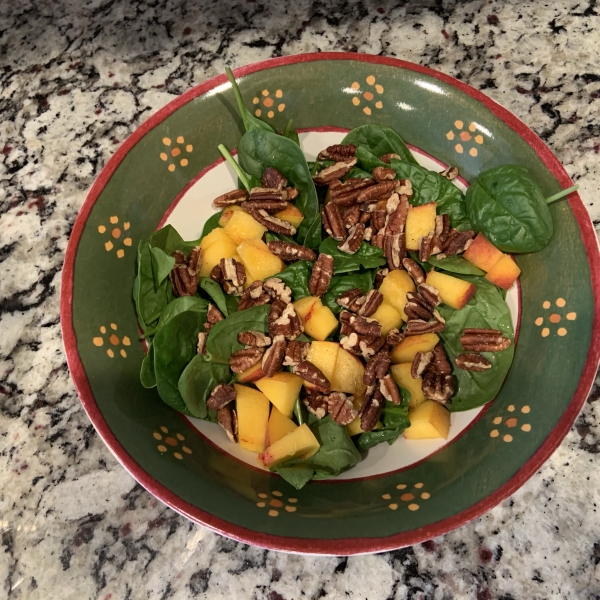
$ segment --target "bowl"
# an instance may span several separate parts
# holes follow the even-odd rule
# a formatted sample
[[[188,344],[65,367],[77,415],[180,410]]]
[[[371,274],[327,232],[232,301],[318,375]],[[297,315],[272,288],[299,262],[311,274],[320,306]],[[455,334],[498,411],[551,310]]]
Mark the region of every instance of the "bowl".
[[[297,491],[277,476],[258,468],[245,453],[228,443],[218,425],[186,419],[163,403],[155,390],[142,388],[138,377],[144,352],[132,299],[137,244],[164,223],[172,223],[187,240],[197,238],[206,219],[212,214],[211,199],[232,187],[232,173],[220,157],[217,143],[235,149],[243,131],[230,85],[223,74],[188,91],[157,112],[124,142],[97,178],[81,210],[68,245],[62,284],[61,318],[68,363],[83,406],[102,439],[125,468],[152,494],[186,517],[231,538],[270,549],[304,553],[345,555],[390,550],[443,534],[479,516],[515,491],[538,469],[565,436],[587,397],[599,362],[599,288],[600,258],[595,232],[577,193],[550,206],[556,228],[550,244],[540,252],[515,257],[522,272],[519,288],[508,295],[511,312],[519,330],[513,365],[496,399],[481,409],[454,414],[449,441],[398,442],[371,450],[365,461],[339,478],[312,483]],[[384,123],[399,132],[423,165],[459,166],[463,186],[481,171],[507,162],[525,166],[547,196],[573,184],[558,160],[535,134],[507,110],[468,85],[430,69],[391,58],[347,53],[314,53],[275,59],[238,69],[235,73],[247,106],[280,131],[292,118],[308,156],[341,139],[347,130],[368,122]]]

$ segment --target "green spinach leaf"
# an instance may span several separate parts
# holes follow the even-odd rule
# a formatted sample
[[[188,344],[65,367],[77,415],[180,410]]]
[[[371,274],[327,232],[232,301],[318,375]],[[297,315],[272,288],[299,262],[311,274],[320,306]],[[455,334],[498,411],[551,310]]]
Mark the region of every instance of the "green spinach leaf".
[[[198,243],[211,232],[219,226],[219,221],[222,215],[222,210],[212,215],[204,224],[203,230],[199,239],[197,242]]]
[[[149,243],[141,241],[138,247],[138,270],[136,280],[134,283],[134,300],[139,322],[144,332],[153,327],[159,318],[161,313],[172,298],[171,285],[167,278],[156,289],[152,264],[152,256],[151,247]]]
[[[188,252],[195,246],[194,242],[186,242],[175,229],[171,225],[167,225],[162,228],[151,235],[148,241],[151,247],[161,249],[164,253],[170,257],[178,250],[182,251],[187,256]]]
[[[386,126],[375,124],[366,124],[354,129],[347,134],[341,143],[344,144],[353,144],[357,146],[365,145],[377,158],[389,153],[397,153],[403,160],[417,165],[417,161],[399,135],[392,129]]]
[[[197,296],[186,296],[172,299],[166,307],[162,310],[158,323],[154,328],[147,331],[144,336],[146,338],[152,337],[168,322],[177,315],[189,310],[202,311],[206,311],[209,303],[204,299]]]
[[[289,286],[292,292],[294,301],[307,296],[311,295],[308,287],[308,283],[311,275],[313,263],[306,261],[298,261],[288,265],[283,271],[273,276],[280,279]]]
[[[144,387],[149,389],[157,386],[154,368],[154,350],[151,340],[148,346],[148,350],[143,359],[140,371],[140,381]]]
[[[356,271],[362,267],[366,269],[376,268],[382,266],[386,262],[381,249],[375,246],[362,242],[361,246],[355,254],[348,254],[341,251],[337,248],[339,242],[329,237],[319,244],[319,253],[323,253],[331,255],[334,260],[334,274]]]
[[[356,157],[361,167],[365,172],[369,173],[370,178],[372,172],[376,167],[381,166],[389,168],[391,166],[385,163],[378,158],[369,148],[363,145],[359,145],[356,152]]]
[[[439,259],[432,255],[428,260],[429,263],[439,270],[461,274],[479,276],[484,276],[485,272],[480,269],[473,264],[460,256],[451,256],[443,259]]]
[[[552,217],[541,189],[530,177],[526,168],[515,165],[503,165],[483,172],[473,181],[466,194],[466,208],[474,230],[484,233],[491,243],[504,252],[517,253],[537,252],[547,245],[553,233],[553,224]]]
[[[282,136],[287,138],[293,141],[296,145],[300,146],[299,136],[296,130],[292,126],[293,121],[290,119],[287,124],[283,132],[282,131]]]
[[[358,447],[361,451],[365,451],[383,442],[388,442],[391,446],[404,430],[410,426],[410,422],[408,418],[408,405],[410,401],[410,393],[403,388],[400,388],[402,396],[402,402],[399,406],[387,400],[379,420],[382,424],[382,428],[363,433],[358,437],[357,442]]]
[[[155,247],[151,247],[151,251],[152,265],[154,277],[155,288],[156,290],[169,275],[175,264],[175,260],[173,256],[168,256],[162,249]]]
[[[361,273],[353,272],[349,274],[340,275],[336,275],[332,277],[328,291],[321,298],[323,304],[328,307],[337,315],[343,308],[335,301],[339,296],[350,289],[359,288],[364,294],[373,288],[373,283],[375,274],[375,270],[368,270]]]
[[[221,312],[226,317],[237,310],[237,305],[238,301],[234,296],[226,295],[219,284],[208,277],[201,277],[199,280],[199,288],[205,292]]]

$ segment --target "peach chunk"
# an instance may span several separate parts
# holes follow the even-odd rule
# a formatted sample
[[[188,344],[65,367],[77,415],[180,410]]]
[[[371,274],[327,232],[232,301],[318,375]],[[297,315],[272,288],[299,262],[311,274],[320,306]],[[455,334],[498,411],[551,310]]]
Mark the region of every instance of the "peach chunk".
[[[488,280],[498,286],[506,290],[510,288],[519,276],[521,271],[510,255],[504,255],[488,272],[485,277]]]
[[[311,362],[320,369],[330,382],[333,378],[337,359],[340,348],[339,344],[336,342],[318,341],[313,341],[310,346],[306,360]]]
[[[287,203],[286,207],[281,211],[275,214],[274,216],[282,220],[287,221],[297,228],[303,220],[304,216],[302,212],[294,205],[290,203]]]
[[[364,366],[360,359],[339,346],[334,370],[330,382],[332,391],[338,391],[352,394],[356,397],[364,395],[366,387],[363,382]]]
[[[421,389],[422,382],[422,378],[420,377],[413,379],[411,373],[411,369],[412,363],[405,363],[394,364],[390,368],[390,372],[397,385],[407,390],[411,395],[409,406],[409,408],[415,408],[426,400]]]
[[[411,423],[410,427],[405,430],[403,434],[406,439],[416,440],[417,439],[431,439],[440,438],[447,439],[450,427],[450,413],[445,407],[438,403],[430,400],[426,400],[414,409],[409,410],[408,417]]]
[[[233,240],[228,236],[224,229],[220,227],[216,227],[201,240],[200,246],[204,253],[207,249],[211,246],[218,242],[223,243],[234,244]]]
[[[236,392],[236,407],[238,423],[238,438],[240,446],[243,448],[256,453],[264,452],[269,416],[270,404],[268,399],[263,393],[249,387],[238,384],[234,384]]]
[[[264,377],[264,373],[262,367],[262,365],[259,361],[259,363],[251,367],[237,376],[238,381],[245,383],[253,382]]]
[[[237,254],[237,247],[233,242],[221,241],[217,241],[205,250],[203,250],[201,266],[198,274],[202,277],[208,277],[213,267],[219,263],[222,258],[235,258],[239,261],[239,257]]]
[[[282,260],[269,251],[267,246],[261,239],[246,239],[237,247],[237,251],[244,266],[247,273],[246,288],[255,280],[263,280],[282,271],[286,267]]]
[[[417,251],[419,238],[426,236],[435,229],[436,210],[437,204],[434,202],[414,207],[409,207],[405,228],[406,234],[406,249]]]
[[[396,308],[395,308],[390,304],[384,301],[370,318],[377,320],[380,324],[382,328],[382,335],[387,335],[391,329],[400,327],[403,321],[402,317]]]
[[[325,340],[337,327],[339,323],[332,311],[328,307],[324,306],[319,298],[309,296],[294,302],[294,306],[299,317],[304,327],[306,334],[318,340]]]
[[[243,211],[240,205],[231,205],[223,209],[221,216],[218,222],[220,227],[225,227],[231,218],[234,212]]]
[[[258,457],[265,467],[272,467],[291,458],[309,458],[317,452],[320,446],[318,441],[306,423],[299,426],[295,429],[276,442],[272,444],[263,452]]]
[[[391,356],[392,363],[397,363],[412,362],[417,352],[425,352],[432,351],[439,340],[438,336],[433,332],[424,334],[406,337],[392,349]]]
[[[239,245],[245,240],[260,239],[268,229],[259,223],[249,214],[244,211],[234,211],[227,223],[224,229],[233,242]]]
[[[407,300],[406,296],[407,292],[415,292],[416,288],[414,282],[408,273],[402,270],[393,270],[384,279],[379,289],[380,292],[384,297],[385,302],[391,305],[397,310],[404,321],[408,320],[404,310]]]
[[[505,255],[498,249],[481,233],[479,233],[468,248],[463,254],[464,258],[479,268],[487,272]]]
[[[294,405],[302,386],[302,380],[299,376],[289,372],[279,372],[270,377],[265,377],[255,382],[256,387],[262,392],[281,413],[287,417],[292,416]]]
[[[459,311],[464,306],[465,306],[477,291],[476,285],[449,275],[432,270],[427,275],[426,282],[437,289],[443,302]]]
[[[276,406],[273,406],[268,424],[268,439],[269,446],[278,441],[296,429],[297,425],[288,417],[284,415],[278,410]]]

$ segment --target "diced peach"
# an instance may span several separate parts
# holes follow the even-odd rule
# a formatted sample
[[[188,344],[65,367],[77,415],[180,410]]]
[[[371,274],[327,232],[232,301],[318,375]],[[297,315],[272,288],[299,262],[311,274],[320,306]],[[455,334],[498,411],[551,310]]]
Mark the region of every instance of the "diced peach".
[[[410,427],[405,430],[403,434],[406,439],[431,439],[440,438],[447,439],[449,432],[451,421],[449,412],[445,407],[438,403],[430,400],[426,400],[414,409],[409,410],[408,417],[411,423]]]
[[[434,287],[438,290],[442,302],[458,310],[465,306],[477,291],[476,285],[449,275],[431,270],[427,275],[426,282]]]
[[[294,205],[290,203],[287,203],[286,208],[279,212],[274,215],[276,217],[283,220],[287,221],[297,228],[301,223],[303,221],[304,217],[303,213]]]
[[[234,258],[239,259],[236,246],[233,242],[223,241],[217,241],[204,250],[202,254],[202,260],[199,272],[200,277],[208,277],[213,267],[219,263],[222,258]]]
[[[411,395],[409,406],[410,408],[414,408],[426,400],[425,399],[421,388],[422,382],[422,378],[420,377],[413,379],[411,373],[411,369],[412,363],[405,363],[394,364],[390,368],[390,372],[397,385],[407,390]]]
[[[316,367],[320,369],[330,382],[333,377],[339,350],[340,348],[339,343],[335,342],[319,341],[313,341],[310,346],[306,360],[312,362]]]
[[[237,377],[239,382],[246,383],[253,382],[264,377],[264,373],[262,368],[262,364],[260,362],[245,371],[237,375]]]
[[[224,229],[220,227],[216,227],[201,240],[200,246],[204,253],[208,248],[217,242],[224,242],[230,244],[234,244],[233,240],[228,236]]]
[[[297,425],[287,416],[283,415],[276,406],[272,406],[268,424],[268,444],[269,446],[275,443],[296,429]]]
[[[234,212],[243,211],[242,207],[238,205],[231,205],[223,209],[221,216],[218,222],[220,227],[225,227],[231,218]]]
[[[332,391],[338,391],[353,394],[355,397],[364,395],[366,387],[363,382],[364,366],[358,357],[339,347],[334,370],[330,382]]]
[[[259,457],[264,466],[271,467],[292,458],[309,458],[317,452],[320,446],[318,441],[306,423],[304,423],[282,438],[268,447]]]
[[[409,207],[405,228],[406,236],[406,249],[417,251],[419,238],[426,236],[435,229],[436,208],[437,204],[434,202],[414,207]]]
[[[401,316],[397,309],[387,302],[385,300],[371,317],[379,322],[382,328],[382,335],[387,335],[391,329],[398,328],[400,327],[403,321]]]
[[[289,372],[279,372],[270,377],[265,377],[254,382],[256,386],[264,394],[281,413],[287,417],[292,416],[294,405],[302,386],[302,380],[299,376]]]
[[[297,314],[303,323],[307,320],[310,320],[312,314],[316,307],[322,305],[322,303],[318,297],[308,296],[298,300],[293,303]]]
[[[428,352],[433,350],[439,340],[438,336],[434,333],[427,333],[419,335],[405,337],[401,342],[394,347],[391,353],[391,357],[392,363],[397,363],[412,362],[417,352]]]
[[[468,248],[463,254],[464,258],[479,268],[487,272],[505,255],[498,249],[481,233],[479,233]]]
[[[231,216],[224,229],[233,242],[239,245],[246,240],[260,239],[268,229],[259,223],[249,214],[244,211],[235,211]]]
[[[264,451],[269,417],[270,403],[266,396],[261,392],[243,385],[238,384],[234,384],[236,392],[236,408],[238,424],[238,439],[241,447],[253,452],[260,453]]]
[[[270,252],[266,244],[261,239],[246,239],[237,247],[237,251],[244,266],[247,273],[246,288],[255,280],[263,280],[282,271],[286,267],[282,260]],[[241,213],[235,213],[236,215]]]
[[[322,304],[320,298],[312,297],[306,297],[294,302],[294,306],[299,317],[304,327],[306,334],[318,340],[325,340],[337,327],[339,323],[332,311],[327,307]]]
[[[379,289],[380,293],[384,296],[385,302],[391,305],[399,312],[401,317],[405,321],[409,320],[404,311],[407,300],[406,296],[407,292],[415,292],[416,288],[414,282],[408,273],[402,270],[393,270],[384,279]]]
[[[504,255],[488,272],[485,277],[485,278],[503,289],[508,290],[520,275],[521,271],[515,261],[508,255]]]

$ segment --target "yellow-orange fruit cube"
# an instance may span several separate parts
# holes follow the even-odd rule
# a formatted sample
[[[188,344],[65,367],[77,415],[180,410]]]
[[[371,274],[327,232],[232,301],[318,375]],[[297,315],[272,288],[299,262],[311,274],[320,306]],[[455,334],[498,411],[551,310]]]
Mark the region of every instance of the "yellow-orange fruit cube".
[[[403,434],[406,439],[431,439],[440,438],[447,439],[449,432],[451,421],[449,412],[445,407],[438,403],[430,400],[426,400],[414,409],[409,410],[408,417],[411,423],[410,427],[405,430]]]
[[[402,317],[396,308],[384,301],[370,318],[372,318],[379,322],[382,328],[382,335],[387,335],[390,330],[400,327],[403,321]]]
[[[264,377],[265,376],[262,368],[262,364],[260,362],[245,371],[239,374],[237,378],[239,382],[246,383],[253,382]]]
[[[364,395],[366,387],[363,382],[364,366],[360,359],[340,346],[338,349],[335,367],[330,382],[332,391],[338,391],[352,394],[356,397]]]
[[[294,302],[294,306],[299,317],[304,327],[305,333],[317,340],[325,340],[337,327],[339,323],[332,311],[328,307],[324,306],[319,298],[313,297],[306,297]]]
[[[515,261],[508,255],[504,255],[488,272],[485,277],[487,279],[496,285],[506,290],[510,288],[519,276],[521,271]]]
[[[246,288],[255,280],[263,280],[280,272],[286,267],[282,260],[270,252],[266,244],[261,239],[246,239],[237,247],[237,251],[244,266],[247,273]]]
[[[288,221],[290,223],[295,227],[298,228],[304,218],[303,213],[294,205],[290,203],[287,203],[286,208],[279,212],[274,215],[276,217],[282,220]]]
[[[224,208],[220,217],[218,223],[220,227],[225,227],[231,218],[234,212],[240,211],[244,212],[241,206],[237,205],[232,205]]]
[[[268,424],[268,442],[269,446],[278,441],[296,429],[297,425],[288,417],[281,413],[276,406],[272,406]]]
[[[264,466],[271,467],[292,458],[309,458],[317,452],[320,446],[318,441],[306,423],[304,423],[270,446],[258,457]]]
[[[279,372],[270,377],[264,377],[254,382],[256,386],[271,402],[281,413],[287,417],[291,416],[302,385],[302,380],[299,376],[289,372]]]
[[[477,291],[476,285],[449,275],[432,270],[427,275],[426,282],[434,287],[438,290],[441,300],[446,304],[458,310],[465,306]]]
[[[202,256],[202,260],[199,272],[200,277],[208,277],[214,266],[218,264],[222,258],[236,258],[238,261],[237,248],[233,242],[221,241],[217,241],[205,250],[203,250]]]
[[[391,356],[392,363],[397,363],[412,362],[417,352],[431,352],[439,341],[438,336],[434,333],[427,333],[418,335],[406,337],[392,349]]]
[[[264,451],[269,417],[270,405],[269,401],[265,395],[261,392],[246,386],[238,384],[234,384],[236,392],[236,408],[238,424],[238,438],[240,446],[243,448],[256,453],[260,453]]]
[[[239,244],[246,240],[260,239],[268,229],[259,223],[249,214],[244,211],[234,211],[227,223],[224,229],[228,236],[232,239],[234,243]]]
[[[204,253],[209,247],[218,242],[223,243],[232,244],[236,245],[231,238],[227,234],[224,229],[220,227],[216,227],[201,240],[200,246]]]
[[[319,341],[313,341],[310,346],[306,359],[314,364],[318,368],[319,368],[331,383],[332,377],[333,379],[337,359],[340,348],[339,343],[335,342]]]
[[[486,272],[490,270],[505,254],[498,249],[481,233],[479,233],[464,253],[463,257],[479,268]]]
[[[421,388],[422,382],[422,378],[420,377],[413,379],[411,373],[411,369],[412,363],[398,363],[400,364],[395,364],[390,367],[390,372],[397,385],[407,390],[411,395],[409,406],[411,408],[415,408],[420,404],[425,401],[425,398]]]
[[[406,296],[407,292],[415,292],[416,288],[413,280],[407,272],[402,270],[395,270],[386,275],[379,289],[379,291],[384,297],[386,303],[392,306],[397,310],[404,321],[409,320],[404,311],[407,300]]]
[[[409,250],[419,250],[418,242],[420,238],[426,236],[435,229],[436,208],[437,204],[434,202],[414,207],[409,207],[405,228],[406,236],[406,248]]]

